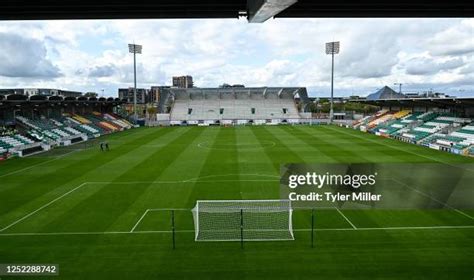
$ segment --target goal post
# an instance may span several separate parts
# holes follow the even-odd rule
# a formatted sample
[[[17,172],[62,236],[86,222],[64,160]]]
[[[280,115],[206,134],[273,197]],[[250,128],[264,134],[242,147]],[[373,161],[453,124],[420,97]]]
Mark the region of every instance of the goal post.
[[[294,240],[292,221],[292,208],[290,200],[201,200],[196,202],[196,206],[192,209],[195,231],[195,241],[269,241]]]

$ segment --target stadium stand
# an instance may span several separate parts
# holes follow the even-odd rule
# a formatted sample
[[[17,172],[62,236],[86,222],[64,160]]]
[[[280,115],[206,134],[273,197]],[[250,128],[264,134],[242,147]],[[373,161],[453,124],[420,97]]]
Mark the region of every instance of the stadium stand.
[[[124,101],[117,98],[74,97],[33,95],[12,94],[0,95],[0,159],[4,160],[16,156],[25,156],[49,150],[57,146],[66,146],[86,141],[90,139],[99,137],[102,135],[135,127],[131,123],[114,113],[122,110],[121,106]]]
[[[395,112],[391,112],[388,110],[382,110],[371,116],[367,116],[353,123],[353,128],[358,130],[370,132],[380,136],[389,137],[402,141],[426,146],[432,148],[458,154],[468,155],[472,155],[474,143],[474,124],[470,118],[461,118],[450,114],[430,111],[426,112],[412,112],[408,110],[403,110]]]
[[[125,120],[111,114],[101,114],[96,111],[91,114],[82,115],[76,114],[70,115],[66,113],[63,116],[55,118],[47,118],[43,116],[36,118],[30,118],[20,115],[16,115],[17,126],[21,129],[21,133],[3,128],[0,131],[0,153],[8,152],[22,156],[27,154],[25,151],[35,147],[42,147],[42,149],[32,149],[32,153],[50,149],[53,146],[68,145],[75,143],[80,142],[106,134],[122,130],[131,128],[132,124]]]
[[[465,155],[472,156],[474,157],[474,146],[469,147],[471,148],[466,149]]]
[[[207,124],[211,124],[219,122],[241,124],[252,122],[256,124],[263,123],[271,123],[288,122],[292,120],[297,120],[301,118],[298,111],[295,101],[295,96],[307,98],[306,88],[240,88],[236,89],[218,88],[200,89],[170,89],[174,100],[170,115],[170,120],[175,123],[186,122],[192,124],[202,123]]]

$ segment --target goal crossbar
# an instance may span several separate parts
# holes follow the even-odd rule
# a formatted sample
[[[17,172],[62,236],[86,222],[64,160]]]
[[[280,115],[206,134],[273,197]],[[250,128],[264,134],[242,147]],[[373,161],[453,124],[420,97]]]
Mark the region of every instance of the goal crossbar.
[[[290,200],[270,200],[200,200],[196,202],[196,206],[192,210],[195,229],[195,241],[263,241],[294,240],[292,224],[292,209]]]

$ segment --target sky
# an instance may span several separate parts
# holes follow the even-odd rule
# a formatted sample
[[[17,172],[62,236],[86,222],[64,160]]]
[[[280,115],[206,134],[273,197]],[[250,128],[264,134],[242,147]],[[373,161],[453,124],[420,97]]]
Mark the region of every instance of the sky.
[[[133,86],[133,55],[128,53],[127,43],[143,44],[143,53],[137,56],[137,86],[147,88],[156,85],[171,85],[172,76],[192,75],[196,87],[216,87],[224,83],[251,86],[270,86],[307,87],[310,96],[330,96],[331,57],[325,54],[325,42],[340,41],[341,51],[335,58],[335,82],[334,91],[336,96],[367,95],[386,85],[398,90],[396,83],[403,83],[402,92],[421,92],[431,90],[461,97],[474,96],[474,18],[424,19],[271,19],[262,24],[249,24],[245,18],[238,19],[120,20],[24,21],[0,21],[0,88],[55,88],[102,93],[106,96],[117,96],[117,88]]]

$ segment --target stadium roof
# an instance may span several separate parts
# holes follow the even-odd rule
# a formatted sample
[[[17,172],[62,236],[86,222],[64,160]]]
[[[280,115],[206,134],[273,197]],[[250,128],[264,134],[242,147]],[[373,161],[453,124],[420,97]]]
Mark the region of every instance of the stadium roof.
[[[393,107],[397,106],[410,107],[427,107],[431,108],[433,107],[470,108],[474,108],[474,98],[462,98],[450,97],[448,98],[399,98],[376,100],[349,100],[352,102],[357,102],[384,107]]]
[[[374,93],[373,93],[367,96],[366,100],[376,100],[383,99],[404,98],[406,97],[402,94],[395,92],[394,90],[387,86],[385,86]]]
[[[468,17],[474,15],[474,2],[468,2],[460,0],[442,1],[415,0],[389,1],[363,0],[356,1],[338,0],[329,1],[299,0],[222,0],[218,1],[204,0],[199,1],[191,0],[132,1],[114,0],[49,0],[30,2],[14,0],[2,0],[0,12],[0,20],[64,19],[108,19],[131,18],[235,18],[248,15],[251,17],[259,12],[267,16],[262,21],[272,16],[289,18],[298,17]]]
[[[70,104],[85,105],[89,104],[96,105],[118,105],[124,103],[124,100],[120,100],[119,98],[108,97],[110,98],[101,97],[99,98],[91,97],[83,97],[85,96],[77,97],[47,96],[41,95],[34,95],[29,97],[25,95],[17,94],[11,94],[9,95],[0,95],[0,108],[6,108],[14,106],[20,106],[43,105],[65,105]]]
[[[170,88],[171,95],[189,98],[197,97],[201,98],[205,98],[209,96],[214,96],[218,95],[220,97],[227,94],[234,94],[247,95],[254,94],[266,96],[267,95],[274,95],[280,97],[284,96],[293,98],[297,96],[301,99],[305,101],[309,102],[307,91],[305,87],[239,87],[235,88]]]

